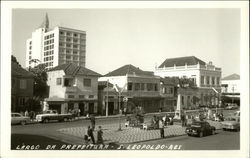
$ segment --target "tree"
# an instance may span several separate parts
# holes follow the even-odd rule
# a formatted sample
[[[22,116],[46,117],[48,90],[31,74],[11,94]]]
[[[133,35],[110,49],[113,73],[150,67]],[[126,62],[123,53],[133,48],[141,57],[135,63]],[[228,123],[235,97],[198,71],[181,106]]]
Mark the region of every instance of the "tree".
[[[44,98],[48,96],[48,90],[47,79],[47,75],[46,71],[45,66],[44,64],[40,64],[38,65],[33,68],[29,68],[29,70],[34,76],[34,96],[37,96],[41,98]]]

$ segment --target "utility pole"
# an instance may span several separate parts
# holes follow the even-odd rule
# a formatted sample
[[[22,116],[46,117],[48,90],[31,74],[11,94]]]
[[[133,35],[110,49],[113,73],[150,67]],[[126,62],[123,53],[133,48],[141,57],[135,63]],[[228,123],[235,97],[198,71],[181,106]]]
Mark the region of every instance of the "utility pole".
[[[234,102],[234,84],[232,87],[232,105]]]
[[[106,117],[108,117],[108,97],[109,93],[108,95],[109,87],[109,80],[107,80],[107,88],[106,101]]]

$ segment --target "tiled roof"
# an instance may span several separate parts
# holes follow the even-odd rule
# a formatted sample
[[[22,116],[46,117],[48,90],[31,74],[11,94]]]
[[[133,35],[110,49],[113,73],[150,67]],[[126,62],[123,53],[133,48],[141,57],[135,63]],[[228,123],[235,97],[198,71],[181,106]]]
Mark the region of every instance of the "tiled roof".
[[[190,65],[195,65],[199,63],[201,65],[205,65],[207,64],[203,61],[199,59],[194,56],[189,56],[185,57],[171,58],[166,59],[159,67],[159,68],[168,67],[173,67],[174,65],[177,66],[185,66],[185,64]]]
[[[33,77],[33,74],[30,72],[26,70],[16,63],[15,62],[11,62],[11,75],[15,76],[26,77]]]
[[[124,76],[128,74],[133,75],[133,74],[137,75],[146,76],[154,76],[153,72],[149,71],[144,71],[140,69],[139,68],[134,66],[130,64],[126,65],[125,65],[105,75],[106,76]]]
[[[69,64],[65,64],[59,65],[49,70],[50,71],[62,70],[64,71],[66,75],[70,75],[74,76],[78,75],[93,76],[102,76],[102,75],[98,73],[84,67],[75,65],[76,64],[70,63]]]
[[[175,82],[174,84],[173,79],[169,78],[160,78],[160,81],[164,83],[162,84],[169,85],[175,85]]]
[[[232,75],[227,76],[221,79],[224,80],[239,80],[240,79],[240,75],[236,74],[232,74]]]

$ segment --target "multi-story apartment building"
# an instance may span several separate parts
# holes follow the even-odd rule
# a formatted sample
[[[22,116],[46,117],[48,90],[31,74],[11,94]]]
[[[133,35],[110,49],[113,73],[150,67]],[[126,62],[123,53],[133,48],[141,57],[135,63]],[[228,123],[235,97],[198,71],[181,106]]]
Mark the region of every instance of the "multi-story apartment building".
[[[61,113],[66,113],[72,110],[76,110],[80,109],[80,114],[82,115],[96,113],[98,112],[97,102],[98,96],[98,79],[101,75],[95,72],[84,67],[75,65],[75,64],[70,63],[68,64],[64,64],[57,66],[53,68],[47,72],[48,76],[48,80],[47,82],[50,89],[49,94],[49,98],[45,98],[48,104],[50,109],[54,109]]]
[[[86,62],[85,58],[86,54],[86,32],[84,31],[68,28],[58,26],[52,29],[49,29],[49,21],[46,13],[46,17],[41,27],[32,32],[32,36],[26,42],[26,67],[34,67],[37,63],[37,62],[46,64],[46,69],[50,69],[58,65],[62,64],[71,63],[75,63],[76,65],[85,67]]]
[[[167,59],[158,67],[156,67],[154,74],[161,77],[172,77],[187,78],[191,78],[194,82],[199,90],[196,95],[199,99],[199,104],[202,105],[214,106],[219,104],[219,94],[221,90],[220,84],[221,76],[221,68],[216,67],[211,63],[213,62],[206,63],[203,61],[193,56],[189,56],[187,57],[173,58]],[[184,100],[188,100],[188,96],[183,98]],[[187,101],[182,101],[185,102]]]
[[[236,104],[240,105],[240,76],[237,74],[233,74],[228,76],[227,76],[223,78],[222,78],[221,82],[222,90],[222,95],[224,99],[224,102],[231,103],[238,103]]]
[[[103,101],[104,105],[103,106],[107,105],[106,101],[108,100],[108,108],[113,110],[115,114],[118,113],[120,108],[121,109],[127,108],[127,112],[131,112],[137,107],[141,107],[146,112],[150,112],[159,111],[161,103],[160,86],[160,77],[154,76],[153,72],[144,71],[132,65],[125,65],[113,71],[98,79],[98,82],[105,81],[110,83],[115,86],[111,88],[116,90],[114,91],[109,87],[104,89],[104,94],[105,96]]]
[[[11,64],[11,111],[16,112],[24,111],[27,110],[31,110],[28,108],[30,108],[27,103],[29,100],[33,98],[33,89],[34,79],[32,74],[24,69],[19,65],[15,62],[12,61]]]

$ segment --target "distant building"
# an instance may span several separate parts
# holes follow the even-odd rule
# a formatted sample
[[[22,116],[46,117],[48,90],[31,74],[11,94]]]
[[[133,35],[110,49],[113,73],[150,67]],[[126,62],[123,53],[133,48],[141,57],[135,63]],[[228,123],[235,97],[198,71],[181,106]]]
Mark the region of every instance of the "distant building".
[[[84,67],[75,65],[76,64],[68,63],[70,64],[65,64],[55,67],[47,72],[48,76],[48,80],[47,83],[50,88],[49,93],[49,98],[46,99],[49,105],[49,108],[56,110],[60,113],[68,113],[69,111],[78,110],[80,109],[80,114],[83,115],[90,114],[94,114],[98,113],[98,79],[101,75],[95,72]]]
[[[58,26],[52,29],[49,29],[49,21],[47,14],[44,21],[40,28],[36,29],[32,34],[31,38],[26,41],[26,67],[33,67],[38,64],[43,63],[46,65],[46,69],[50,69],[61,64],[72,63],[76,64],[76,65],[85,67],[86,62],[85,58],[86,54],[86,32],[84,31],[68,28]]]
[[[221,80],[221,68],[219,68],[213,65],[212,62],[206,63],[203,61],[193,56],[186,56],[188,57],[183,57],[166,59],[159,67],[156,67],[154,74],[161,77],[171,77],[188,78],[192,79],[198,89],[198,93],[197,91],[196,96],[198,98],[199,102],[198,104],[208,106],[214,106],[219,104],[219,94],[221,91],[221,86],[220,88]],[[183,97],[185,103],[190,97],[190,96]]]
[[[222,78],[221,82],[222,92],[222,96],[224,97],[224,101],[228,103],[237,103],[239,106],[240,102],[240,75],[236,74],[232,74],[232,75],[227,76],[223,78]]]
[[[154,76],[153,72],[144,71],[132,65],[125,65],[113,71],[98,79],[99,82],[104,81],[111,83],[115,87],[109,87],[104,89],[104,95],[103,106],[107,108],[107,99],[108,101],[108,111],[113,114],[118,113],[120,109],[126,108],[127,112],[133,112],[136,107],[140,107],[146,112],[158,112],[161,107],[161,100],[162,98],[160,92],[160,77]],[[118,99],[118,104],[117,102]]]
[[[34,79],[32,73],[29,72],[24,69],[18,64],[17,63],[12,61],[11,64],[11,111],[14,112],[18,112],[22,111],[29,110],[30,107],[29,106],[28,101],[33,98],[33,91]]]

